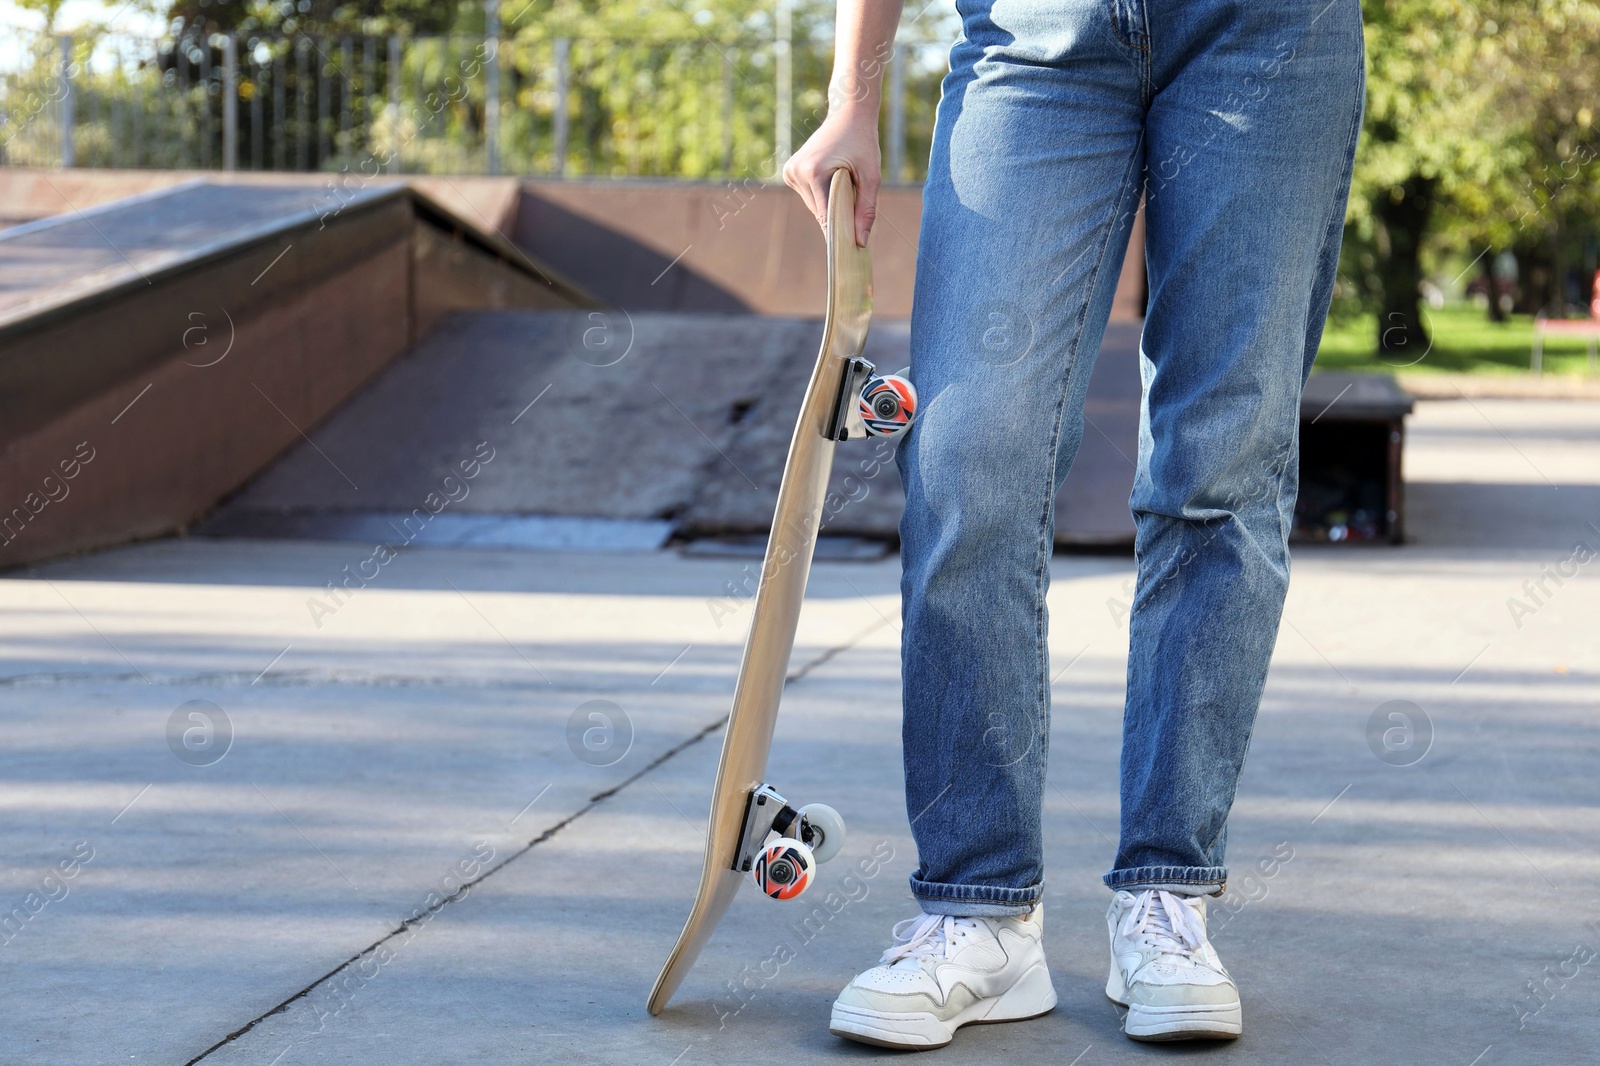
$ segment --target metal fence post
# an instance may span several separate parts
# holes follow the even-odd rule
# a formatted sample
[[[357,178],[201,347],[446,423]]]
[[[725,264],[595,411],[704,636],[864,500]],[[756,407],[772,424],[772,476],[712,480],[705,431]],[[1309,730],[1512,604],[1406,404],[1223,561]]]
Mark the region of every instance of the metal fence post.
[[[733,48],[722,53],[722,168],[723,174],[732,176],[735,145],[734,128],[735,61]]]
[[[890,56],[887,146],[888,155],[884,178],[887,183],[898,183],[902,180],[905,154],[905,88],[904,84],[905,66],[903,49],[896,43]]]
[[[75,159],[73,135],[75,101],[73,84],[71,76],[73,40],[70,35],[62,34],[57,37],[60,55],[59,76],[63,84],[57,112],[60,142],[60,164],[63,169],[75,166]]]
[[[793,84],[792,45],[792,20],[789,0],[776,0],[776,35],[775,40],[776,94],[774,146],[774,180],[781,179],[782,169],[792,153],[792,106]]]
[[[388,174],[402,173],[401,144],[401,41],[398,35],[389,37],[387,48],[388,104],[388,132],[389,142],[386,146],[392,153],[385,169]]]
[[[224,38],[223,67],[223,170],[232,171],[237,168],[238,146],[238,93],[237,42],[234,35],[230,34]]]
[[[557,38],[554,43],[554,76],[553,151],[553,172],[556,177],[564,176],[568,146],[568,93],[570,50],[570,38]]]
[[[498,0],[484,0],[486,17],[486,45],[488,49],[485,67],[485,119],[486,169],[488,174],[497,175],[500,171],[500,132],[501,82],[498,55],[501,29]]]

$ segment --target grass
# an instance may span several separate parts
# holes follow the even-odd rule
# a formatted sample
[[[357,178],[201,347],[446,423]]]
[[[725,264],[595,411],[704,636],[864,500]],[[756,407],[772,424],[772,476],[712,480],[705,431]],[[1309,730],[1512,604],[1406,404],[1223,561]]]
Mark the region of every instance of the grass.
[[[1528,373],[1533,340],[1533,317],[1515,314],[1505,323],[1489,322],[1486,312],[1469,304],[1450,304],[1438,309],[1425,308],[1425,326],[1431,331],[1431,346],[1423,353],[1379,355],[1376,350],[1377,327],[1373,314],[1327,323],[1316,366],[1322,370],[1495,373]],[[1547,374],[1581,374],[1587,371],[1587,339],[1580,336],[1546,336],[1542,366]]]

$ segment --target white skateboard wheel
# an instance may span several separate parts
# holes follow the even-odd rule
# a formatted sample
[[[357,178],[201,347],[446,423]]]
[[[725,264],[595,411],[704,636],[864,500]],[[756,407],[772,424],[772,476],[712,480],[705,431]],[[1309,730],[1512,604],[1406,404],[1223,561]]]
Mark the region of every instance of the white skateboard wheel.
[[[817,863],[826,863],[838,854],[847,838],[845,824],[840,814],[832,806],[814,802],[803,807],[798,812],[813,833],[808,842]]]
[[[860,395],[859,412],[869,434],[891,438],[903,434],[910,426],[917,410],[917,396],[915,388],[909,379],[899,375],[875,376],[867,382]]]
[[[756,858],[751,876],[767,896],[779,900],[793,899],[810,887],[816,867],[816,860],[811,848],[799,840],[782,837],[765,846]]]

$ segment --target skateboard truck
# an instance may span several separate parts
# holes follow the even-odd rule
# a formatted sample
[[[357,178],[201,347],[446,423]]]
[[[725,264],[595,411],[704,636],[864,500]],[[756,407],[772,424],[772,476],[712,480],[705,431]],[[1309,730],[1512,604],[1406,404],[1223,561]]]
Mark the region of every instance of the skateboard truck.
[[[848,441],[873,436],[893,437],[901,435],[909,428],[917,409],[916,390],[903,371],[899,374],[878,376],[873,362],[857,357],[845,360],[838,394],[825,436],[833,441]]]
[[[769,785],[763,784],[751,790],[747,799],[738,848],[732,866],[733,870],[750,874],[765,894],[774,899],[787,900],[799,895],[809,887],[817,863],[827,861],[837,854],[844,842],[844,823],[834,809],[822,804],[811,804],[796,810]],[[776,832],[779,838],[769,844],[766,837]]]

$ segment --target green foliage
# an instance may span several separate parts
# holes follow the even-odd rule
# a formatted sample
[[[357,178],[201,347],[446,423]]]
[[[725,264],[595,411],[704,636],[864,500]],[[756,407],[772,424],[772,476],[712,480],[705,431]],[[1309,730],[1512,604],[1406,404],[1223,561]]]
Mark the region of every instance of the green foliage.
[[[1375,350],[1376,321],[1371,314],[1362,314],[1329,323],[1317,359],[1317,369],[1376,371],[1520,373],[1529,369],[1533,337],[1533,316],[1512,314],[1505,323],[1489,322],[1482,308],[1469,303],[1457,303],[1423,311],[1431,336],[1431,348],[1417,353],[1382,355]],[[1550,336],[1544,341],[1543,368],[1552,373],[1584,373],[1588,370],[1587,342],[1580,336]]]
[[[1365,0],[1369,80],[1366,120],[1353,185],[1339,295],[1341,315],[1379,307],[1385,282],[1384,265],[1396,237],[1382,222],[1384,201],[1397,202],[1410,189],[1425,188],[1432,201],[1423,236],[1423,263],[1436,267],[1444,257],[1465,253],[1468,261],[1487,248],[1517,248],[1520,255],[1578,262],[1600,216],[1600,170],[1594,124],[1600,116],[1600,67],[1600,7],[1591,0]]]
[[[470,0],[172,0],[165,8],[170,25],[187,32],[235,32],[243,34],[305,34],[315,37],[367,34],[419,36],[483,30],[481,5]]]

